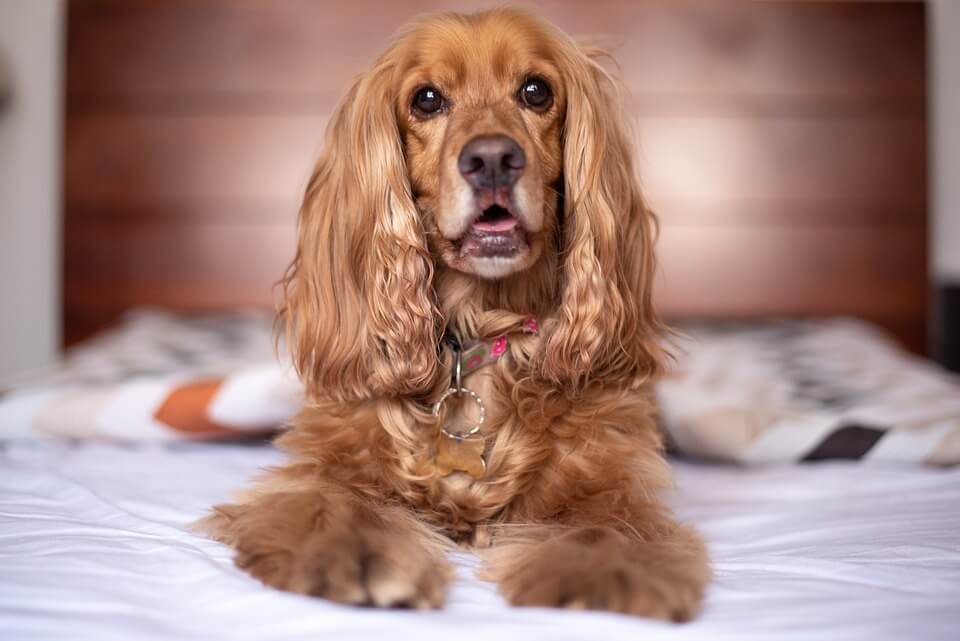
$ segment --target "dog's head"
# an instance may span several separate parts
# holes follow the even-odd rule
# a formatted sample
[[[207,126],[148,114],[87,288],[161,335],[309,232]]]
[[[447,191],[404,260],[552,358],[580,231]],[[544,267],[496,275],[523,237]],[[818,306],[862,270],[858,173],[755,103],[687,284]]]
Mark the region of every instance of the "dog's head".
[[[660,359],[651,339],[656,322],[650,304],[655,222],[638,192],[616,84],[590,52],[552,26],[521,11],[499,10],[471,15],[442,14],[415,21],[355,84],[331,120],[325,150],[310,181],[300,214],[297,255],[285,277],[282,314],[295,364],[312,394],[344,400],[424,393],[436,379],[438,333],[443,325],[433,285],[434,269],[453,270],[469,278],[523,288],[525,276],[555,280],[556,299],[537,305],[552,316],[543,324],[546,336],[534,366],[541,377],[573,390],[600,376],[647,376]]]
[[[399,131],[405,146],[407,166],[414,197],[436,254],[449,268],[494,280],[526,269],[535,263],[556,234],[558,194],[562,172],[563,131],[567,89],[555,35],[525,17],[506,12],[478,20],[450,17],[414,26],[397,52],[400,74],[395,107]]]

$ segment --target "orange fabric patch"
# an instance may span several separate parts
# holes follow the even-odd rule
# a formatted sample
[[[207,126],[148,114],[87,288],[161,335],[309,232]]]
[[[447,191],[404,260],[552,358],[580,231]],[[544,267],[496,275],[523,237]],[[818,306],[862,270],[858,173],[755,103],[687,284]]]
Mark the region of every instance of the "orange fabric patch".
[[[171,392],[154,414],[154,418],[175,430],[200,437],[250,435],[252,431],[232,429],[212,421],[208,418],[207,409],[222,384],[223,379],[208,379],[182,385]]]

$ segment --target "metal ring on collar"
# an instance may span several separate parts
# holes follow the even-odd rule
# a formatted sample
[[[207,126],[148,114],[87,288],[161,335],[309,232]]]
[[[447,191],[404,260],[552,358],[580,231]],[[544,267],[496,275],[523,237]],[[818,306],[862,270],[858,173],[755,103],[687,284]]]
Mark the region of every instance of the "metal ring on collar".
[[[447,431],[443,426],[440,431],[447,437],[460,441],[470,437],[478,433],[485,419],[485,407],[479,395],[467,388],[463,387],[457,388],[451,387],[440,397],[433,407],[433,417],[438,416],[444,402],[451,396],[465,393],[471,396],[478,406],[479,410],[479,417],[477,423],[464,433],[458,434]]]

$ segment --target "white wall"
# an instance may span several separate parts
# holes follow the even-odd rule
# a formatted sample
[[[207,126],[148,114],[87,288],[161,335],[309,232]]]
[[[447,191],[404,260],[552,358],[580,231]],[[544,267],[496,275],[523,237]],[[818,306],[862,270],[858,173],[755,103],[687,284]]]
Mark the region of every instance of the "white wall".
[[[60,253],[62,113],[62,67],[64,6],[62,0],[0,0],[0,53],[12,73],[13,93],[5,108],[0,107],[0,377],[38,367],[54,359],[58,353],[60,341]]]
[[[930,132],[931,148],[932,207],[931,244],[934,276],[943,281],[960,283],[960,0],[934,0],[929,7],[931,46],[930,66],[931,110],[932,116]]]

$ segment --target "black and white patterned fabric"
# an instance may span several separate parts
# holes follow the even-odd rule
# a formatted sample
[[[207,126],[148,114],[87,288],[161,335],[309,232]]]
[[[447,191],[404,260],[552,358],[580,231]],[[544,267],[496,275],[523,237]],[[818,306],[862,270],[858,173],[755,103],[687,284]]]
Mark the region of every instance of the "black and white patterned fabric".
[[[677,341],[677,364],[672,373],[657,386],[664,424],[674,448],[689,455],[748,463],[775,461],[813,461],[830,459],[901,460],[948,464],[960,462],[960,381],[928,361],[908,354],[881,330],[860,321],[839,318],[824,320],[689,325],[681,328],[684,336]]]

